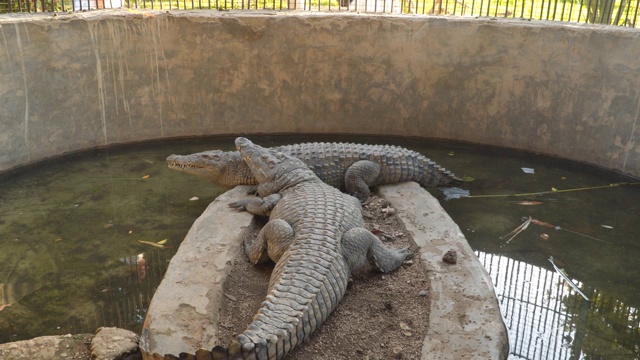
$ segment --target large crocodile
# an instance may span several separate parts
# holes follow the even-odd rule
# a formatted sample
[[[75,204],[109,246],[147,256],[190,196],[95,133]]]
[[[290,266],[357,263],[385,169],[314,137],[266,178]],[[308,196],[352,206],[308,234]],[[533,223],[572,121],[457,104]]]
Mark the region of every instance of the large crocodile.
[[[369,197],[371,186],[409,181],[414,181],[423,186],[442,186],[460,180],[454,174],[417,152],[401,147],[385,145],[372,145],[345,143],[304,143],[270,148],[298,158],[305,162],[318,177],[326,183],[339,189],[345,190],[363,202]],[[170,155],[167,159],[169,168],[200,176],[207,179],[215,185],[228,188],[238,185],[256,185],[257,181],[238,152],[226,152],[218,150],[213,150],[187,155]]]
[[[408,249],[387,249],[377,237],[365,229],[359,200],[323,183],[302,161],[279,152],[273,152],[254,144],[246,138],[237,138],[236,145],[255,176],[262,186],[261,191],[264,198],[244,200],[229,205],[259,214],[270,213],[270,219],[253,242],[245,242],[245,251],[252,263],[259,263],[271,258],[276,264],[271,277],[266,299],[248,327],[227,347],[217,346],[211,351],[214,360],[264,359],[269,360],[281,359],[295,347],[310,336],[327,318],[344,295],[351,272],[368,261],[381,272],[396,270],[410,253]]]

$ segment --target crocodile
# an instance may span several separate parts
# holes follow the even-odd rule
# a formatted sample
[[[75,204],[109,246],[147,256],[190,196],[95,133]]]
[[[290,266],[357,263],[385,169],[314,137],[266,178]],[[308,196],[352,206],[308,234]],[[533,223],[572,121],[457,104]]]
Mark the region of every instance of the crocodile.
[[[441,186],[460,181],[454,174],[418,152],[401,147],[388,145],[370,145],[364,144],[315,142],[281,146],[270,149],[301,159],[321,180],[358,198],[362,203],[369,198],[371,186],[409,181],[414,181],[423,186]],[[258,183],[238,151],[225,152],[218,150],[211,150],[187,155],[171,155],[167,158],[168,168],[200,176],[221,187],[229,188],[239,185],[254,185]]]
[[[257,180],[262,185],[261,194],[265,197],[243,200],[228,204],[232,207],[260,215],[269,214],[269,221],[261,230],[254,241],[245,241],[244,250],[251,262],[257,264],[271,259],[276,263],[270,279],[266,299],[247,328],[226,347],[219,345],[211,350],[213,360],[265,359],[270,360],[281,359],[295,347],[309,337],[327,318],[345,294],[348,280],[352,271],[368,262],[382,272],[389,272],[398,268],[410,253],[408,248],[394,249],[388,248],[373,234],[365,229],[360,201],[324,183],[299,159],[261,147],[244,138],[236,138],[236,146]]]

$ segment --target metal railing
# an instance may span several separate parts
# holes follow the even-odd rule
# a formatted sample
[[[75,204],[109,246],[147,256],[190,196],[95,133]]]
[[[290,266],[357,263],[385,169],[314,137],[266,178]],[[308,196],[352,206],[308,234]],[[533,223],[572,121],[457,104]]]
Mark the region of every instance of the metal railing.
[[[57,12],[80,11],[115,8],[166,10],[183,9],[206,9],[231,10],[250,9],[359,12],[403,14],[445,15],[523,19],[530,20],[546,20],[623,26],[635,28],[639,21],[640,0],[0,0],[0,13],[21,12]]]

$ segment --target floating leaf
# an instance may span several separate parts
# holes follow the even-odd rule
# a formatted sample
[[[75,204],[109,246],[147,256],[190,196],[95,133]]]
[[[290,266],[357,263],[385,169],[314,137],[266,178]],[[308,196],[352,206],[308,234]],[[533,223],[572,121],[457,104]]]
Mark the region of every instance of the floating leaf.
[[[543,233],[539,235],[541,239],[545,240],[546,242],[549,238],[549,235],[545,233]]]
[[[547,222],[544,222],[537,219],[532,219],[532,223],[536,224],[537,225],[549,228],[554,228],[552,229],[560,230],[560,228],[554,225]]]
[[[56,237],[54,241],[57,242],[59,242],[63,240],[63,238],[61,237]]]
[[[157,242],[157,244],[162,245],[166,244],[168,240],[169,239],[164,239],[162,240]]]
[[[188,200],[191,201],[196,201],[200,199],[196,196],[193,197]]]
[[[608,229],[613,229],[613,227],[609,225],[606,225],[602,224],[601,227]]]
[[[531,168],[521,167],[522,171],[526,174],[535,174],[535,169]]]
[[[553,188],[552,186],[551,191],[556,192],[558,192],[558,189],[554,187]]]
[[[143,244],[144,244],[156,247],[161,249],[165,249],[165,246],[163,245],[158,244],[150,241],[140,240],[136,240],[139,242]]]
[[[142,179],[146,179],[150,178],[150,175],[146,174],[148,175],[144,175],[142,178]]]
[[[449,187],[445,188],[440,188],[441,192],[442,191],[445,196],[445,200],[458,199],[458,198],[467,197],[470,195],[470,191],[468,190],[463,189],[455,187]]]
[[[475,178],[468,176],[465,175],[460,179],[464,182],[471,182],[475,180]]]
[[[567,177],[563,176],[562,175],[561,180],[567,180]]]
[[[455,154],[455,152],[454,151],[450,151],[448,154],[448,156],[454,156]]]
[[[529,206],[545,204],[543,202],[539,201],[533,201],[526,200],[522,201],[516,202],[517,205]]]
[[[107,223],[103,225],[103,228],[106,229],[113,227],[115,225],[112,223]]]

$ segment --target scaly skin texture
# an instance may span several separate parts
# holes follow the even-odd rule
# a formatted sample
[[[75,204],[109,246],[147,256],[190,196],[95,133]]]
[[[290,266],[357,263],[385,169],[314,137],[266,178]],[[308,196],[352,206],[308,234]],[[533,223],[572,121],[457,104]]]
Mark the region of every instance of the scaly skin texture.
[[[441,186],[460,180],[453,174],[417,152],[400,147],[385,145],[371,145],[344,143],[304,143],[270,148],[302,160],[322,181],[341,190],[345,190],[363,202],[369,197],[371,186],[409,181],[414,181],[423,186]],[[238,185],[254,185],[258,183],[238,152],[227,152],[213,150],[187,155],[172,155],[167,158],[169,168],[203,177],[220,187],[232,187]]]
[[[271,259],[276,262],[271,278],[266,299],[248,327],[226,348],[218,345],[211,351],[214,360],[265,359],[270,360],[281,359],[297,345],[309,337],[327,318],[344,295],[351,272],[368,260],[372,266],[383,272],[393,271],[400,266],[409,253],[409,249],[387,249],[377,237],[365,229],[359,200],[323,183],[302,161],[284,154],[270,151],[255,144],[244,138],[237,138],[236,145],[262,187],[261,192],[265,198],[244,200],[229,205],[259,214],[271,213],[269,221],[260,232],[254,242],[245,244],[245,251],[251,262],[258,263]]]

